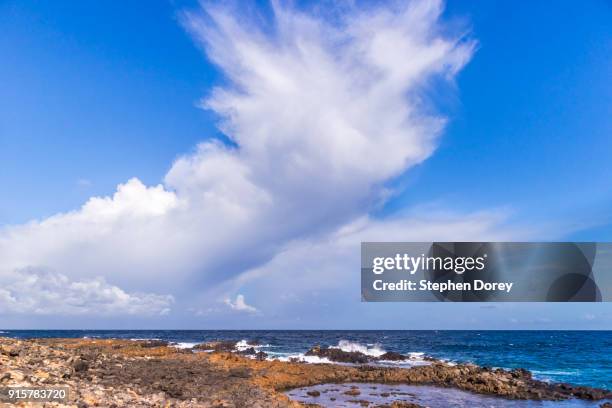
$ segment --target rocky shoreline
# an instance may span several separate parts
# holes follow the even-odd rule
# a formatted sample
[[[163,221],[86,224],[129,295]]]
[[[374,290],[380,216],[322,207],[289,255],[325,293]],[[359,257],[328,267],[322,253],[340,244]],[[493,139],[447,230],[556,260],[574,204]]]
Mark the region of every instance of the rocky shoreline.
[[[573,398],[595,401],[601,401],[612,398],[611,391],[565,384],[549,384],[532,378],[531,373],[522,369],[508,371],[467,364],[452,365],[433,359],[429,364],[406,368],[384,367],[372,364],[382,359],[397,360],[410,358],[396,353],[375,357],[356,352],[346,352],[335,348],[313,347],[307,354],[344,364],[309,364],[295,361],[287,362],[266,360],[266,354],[253,347],[244,347],[238,350],[235,342],[218,342],[201,344],[191,349],[180,349],[162,341],[143,341],[88,339],[49,339],[19,340],[0,337],[0,387],[23,386],[66,386],[70,389],[68,402],[62,403],[44,403],[50,407],[253,407],[304,407],[282,393],[291,389],[329,383],[368,383],[425,385],[456,389],[511,399],[562,400]],[[415,407],[414,403],[394,403],[393,407]],[[16,406],[42,406],[35,403],[21,403]],[[15,404],[0,403],[3,408]]]

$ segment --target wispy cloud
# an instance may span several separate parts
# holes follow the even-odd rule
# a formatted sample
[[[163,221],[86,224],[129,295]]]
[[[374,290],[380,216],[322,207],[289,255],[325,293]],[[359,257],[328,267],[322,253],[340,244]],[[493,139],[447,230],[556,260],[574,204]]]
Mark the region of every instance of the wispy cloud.
[[[330,241],[348,242],[352,252],[361,237],[388,239],[415,227],[410,216],[380,222],[369,218],[370,211],[389,196],[384,184],[429,157],[434,151],[445,120],[424,104],[423,85],[433,78],[451,81],[472,56],[474,43],[439,23],[443,3],[434,0],[372,5],[366,10],[350,6],[334,17],[274,3],[272,21],[264,24],[225,6],[207,5],[201,10],[184,14],[181,21],[227,78],[226,85],[214,89],[201,103],[222,118],[221,127],[233,144],[206,140],[193,151],[175,161],[159,186],[146,186],[136,178],[119,185],[112,197],[93,197],[78,210],[0,230],[0,280],[25,267],[43,267],[58,271],[70,282],[95,282],[100,276],[128,291],[181,293],[180,299],[195,297],[204,289],[237,293],[235,282],[248,282],[241,277],[262,273],[297,242],[320,246]],[[235,310],[254,311],[241,295],[225,303]],[[302,279],[318,279],[309,269]],[[360,226],[365,233],[345,233]],[[474,227],[466,217],[463,230]],[[443,234],[444,223],[432,224]],[[63,285],[52,288],[61,294]]]

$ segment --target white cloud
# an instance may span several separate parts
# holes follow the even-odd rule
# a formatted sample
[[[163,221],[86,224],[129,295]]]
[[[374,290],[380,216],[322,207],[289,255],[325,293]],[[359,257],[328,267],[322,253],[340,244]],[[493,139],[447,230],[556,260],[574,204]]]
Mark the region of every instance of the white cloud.
[[[235,302],[228,298],[225,299],[224,303],[230,307],[231,309],[239,312],[256,313],[259,311],[256,308],[246,303],[245,298],[241,293],[236,296]]]
[[[380,222],[369,220],[368,213],[388,197],[385,183],[431,156],[445,120],[423,104],[422,88],[433,76],[451,80],[472,55],[474,43],[452,35],[440,24],[441,2],[436,0],[373,6],[366,10],[347,8],[340,19],[297,10],[289,6],[274,5],[273,25],[263,24],[256,19],[238,19],[233,11],[223,6],[206,6],[205,10],[183,15],[185,25],[228,79],[226,86],[216,88],[201,104],[221,117],[223,129],[234,145],[211,141],[200,144],[193,153],[178,158],[167,173],[162,185],[147,187],[135,178],[119,186],[113,197],[94,197],[78,210],[0,230],[0,278],[23,268],[42,267],[58,271],[71,282],[93,282],[100,276],[128,291],[167,292],[191,295],[203,289],[236,282],[236,278],[273,260],[297,242],[311,242],[318,246],[330,240],[359,240],[358,232],[342,238],[347,228],[356,228],[365,221],[373,238],[386,239],[416,228],[409,217]],[[249,307],[241,297],[229,305]],[[437,231],[441,234],[446,230],[440,224]],[[464,228],[473,228],[466,219]]]
[[[116,286],[110,285],[102,278],[87,280],[72,281],[62,274],[45,271],[25,270],[20,270],[12,273],[10,277],[3,277],[0,292],[0,313],[50,315],[163,315],[169,313],[170,307],[174,300],[172,296],[146,293],[128,293]]]

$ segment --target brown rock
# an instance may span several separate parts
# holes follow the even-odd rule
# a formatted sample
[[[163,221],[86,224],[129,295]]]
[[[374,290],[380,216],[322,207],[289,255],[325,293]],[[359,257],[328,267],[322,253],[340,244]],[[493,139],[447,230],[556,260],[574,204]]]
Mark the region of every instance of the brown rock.
[[[414,403],[401,401],[396,401],[391,404],[391,408],[423,408],[423,406]]]
[[[260,351],[256,353],[255,356],[258,361],[265,361],[268,356],[268,354],[262,351]]]
[[[78,373],[79,372],[83,372],[88,370],[89,366],[89,365],[85,360],[81,359],[78,359],[74,361],[72,366],[73,366],[74,371]]]
[[[409,358],[399,353],[393,352],[386,352],[386,353],[382,355],[378,358],[379,360],[394,361],[402,361],[407,359]]]
[[[169,345],[169,341],[157,340],[147,340],[145,341],[139,342],[140,347],[147,348],[160,347],[164,347]]]
[[[360,364],[369,363],[372,359],[368,356],[359,352],[347,352],[340,349],[334,348],[321,348],[320,346],[316,346],[311,349],[304,354],[310,356],[316,356],[329,359],[330,361],[337,362]]]
[[[231,352],[235,351],[236,342],[232,341],[214,341],[212,342],[208,342],[195,345],[192,349],[199,350],[204,350],[206,351],[211,350],[215,352]]]

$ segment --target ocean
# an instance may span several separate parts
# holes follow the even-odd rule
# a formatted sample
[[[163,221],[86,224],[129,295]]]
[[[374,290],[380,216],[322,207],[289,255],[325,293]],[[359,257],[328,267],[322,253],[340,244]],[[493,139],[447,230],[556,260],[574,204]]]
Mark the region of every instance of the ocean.
[[[336,346],[346,350],[356,350],[377,356],[388,350],[414,356],[408,364],[419,364],[419,356],[429,356],[455,363],[471,362],[482,366],[497,367],[509,369],[521,367],[530,370],[536,378],[547,381],[561,382],[612,389],[612,331],[409,331],[281,330],[0,330],[0,336],[20,338],[61,337],[82,338],[156,339],[172,341],[179,347],[189,347],[197,343],[214,340],[244,340],[243,344],[259,344],[258,348],[268,353],[271,358],[287,359],[292,357],[317,363],[316,358],[307,357],[303,354],[314,345]]]

